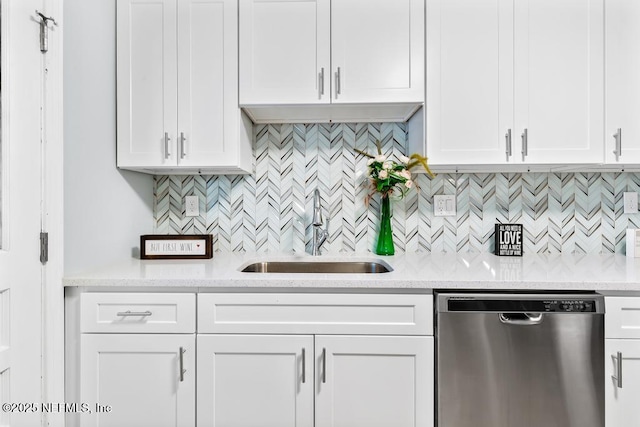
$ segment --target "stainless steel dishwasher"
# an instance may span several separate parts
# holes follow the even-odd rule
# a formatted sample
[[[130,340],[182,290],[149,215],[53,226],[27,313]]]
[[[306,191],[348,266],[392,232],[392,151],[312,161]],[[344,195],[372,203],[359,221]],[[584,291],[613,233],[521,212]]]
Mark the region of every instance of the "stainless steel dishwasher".
[[[478,293],[438,293],[436,300],[437,427],[604,427],[604,298],[595,294],[500,294]]]

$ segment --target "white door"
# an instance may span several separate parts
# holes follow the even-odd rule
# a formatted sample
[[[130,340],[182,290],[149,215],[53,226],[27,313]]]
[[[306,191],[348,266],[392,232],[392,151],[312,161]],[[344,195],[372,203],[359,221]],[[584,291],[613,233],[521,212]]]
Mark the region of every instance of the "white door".
[[[518,162],[520,158],[509,153],[515,153],[513,105],[513,2],[498,0],[427,0],[427,47],[426,146],[431,165],[500,164]]]
[[[81,392],[81,402],[90,404],[91,413],[80,414],[81,426],[119,427],[195,427],[195,389],[196,385],[195,346],[195,334],[81,334],[81,366],[80,370]],[[96,403],[102,405],[101,409],[95,407]]]
[[[606,98],[605,121],[606,125],[604,134],[606,162],[621,164],[640,163],[640,101],[640,53],[636,41],[640,39],[640,3],[636,0],[606,0],[605,25],[606,39],[605,54]],[[620,153],[616,156],[616,138],[620,139]],[[621,135],[617,135],[619,129]]]
[[[381,103],[424,102],[424,33],[425,23],[424,0],[342,0],[331,2],[331,54],[334,103]]]
[[[316,336],[316,427],[378,427],[386,426],[403,427],[433,427],[433,374],[433,337],[365,336]]]
[[[638,417],[638,396],[640,396],[640,340],[626,339],[605,339],[605,409],[606,427],[640,427],[640,417]],[[618,372],[617,353],[622,352],[622,373]],[[617,377],[622,374],[622,383],[618,384],[617,380],[611,377]]]
[[[117,0],[117,97],[118,101],[117,116],[117,162],[119,167],[128,167],[175,166],[177,162],[177,67],[176,0]]]
[[[42,113],[44,83],[43,79],[44,57],[38,46],[39,26],[35,10],[44,11],[42,0],[1,0],[1,7],[1,68],[1,98],[2,102],[0,150],[0,342],[0,403],[42,403],[42,335],[42,277],[44,270],[39,259],[39,234],[41,229],[42,171]],[[16,412],[0,412],[0,425],[33,427],[40,425],[42,415],[39,410],[34,412]]]
[[[313,427],[314,398],[313,389],[313,337],[293,335],[288,336],[268,335],[208,335],[198,334],[198,353],[197,426],[203,427]]]
[[[604,160],[602,152],[604,105],[604,0],[522,0],[515,2],[515,134],[517,153],[527,163],[563,164],[572,163],[599,163]]]
[[[330,0],[239,0],[239,39],[240,105],[279,104],[329,104],[331,88],[330,51]]]
[[[237,166],[239,146],[238,76],[238,37],[237,0],[178,0],[178,144],[178,162],[179,166],[205,167],[209,165],[230,166]]]

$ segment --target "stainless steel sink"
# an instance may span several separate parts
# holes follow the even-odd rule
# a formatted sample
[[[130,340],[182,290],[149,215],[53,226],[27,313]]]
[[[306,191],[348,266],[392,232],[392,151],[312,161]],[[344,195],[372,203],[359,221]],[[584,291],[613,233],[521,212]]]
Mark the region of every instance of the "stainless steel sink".
[[[318,273],[322,274],[327,273],[353,273],[357,274],[370,273],[386,273],[394,270],[391,267],[383,263],[375,261],[283,261],[263,261],[250,264],[241,270],[242,272],[261,273]]]

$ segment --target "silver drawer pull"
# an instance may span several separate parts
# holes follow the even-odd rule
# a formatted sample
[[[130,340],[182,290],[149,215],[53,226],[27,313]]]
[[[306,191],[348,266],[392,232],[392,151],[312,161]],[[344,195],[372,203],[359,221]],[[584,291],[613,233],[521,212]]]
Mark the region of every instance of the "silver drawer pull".
[[[171,157],[170,148],[170,138],[167,132],[165,132],[164,137],[165,155],[165,159],[169,159],[170,155]]]
[[[616,360],[617,373],[617,377],[612,375],[612,379],[616,380],[616,385],[618,388],[622,388],[622,358],[623,360],[622,352],[617,352],[617,355],[612,355],[612,359]]]
[[[615,141],[615,149],[613,152],[616,157],[616,161],[619,161],[619,157],[622,155],[621,148],[622,141],[621,138],[621,128],[618,128],[616,132],[613,136]]]
[[[306,383],[306,352],[305,348],[302,348],[302,382],[303,384]]]
[[[179,351],[179,362],[180,378],[180,382],[184,382],[184,374],[186,373],[186,369],[184,369],[184,363],[183,356],[186,351],[187,350],[180,346]]]
[[[122,312],[117,312],[117,316],[123,317],[134,316],[140,316],[144,317],[153,315],[152,314],[152,312],[147,310],[148,311],[140,312],[133,312],[129,310],[128,311]]]
[[[512,130],[508,129],[506,135],[505,133],[506,145],[506,160],[508,161],[512,154]]]
[[[326,383],[326,348],[323,348],[322,353],[322,383]]]

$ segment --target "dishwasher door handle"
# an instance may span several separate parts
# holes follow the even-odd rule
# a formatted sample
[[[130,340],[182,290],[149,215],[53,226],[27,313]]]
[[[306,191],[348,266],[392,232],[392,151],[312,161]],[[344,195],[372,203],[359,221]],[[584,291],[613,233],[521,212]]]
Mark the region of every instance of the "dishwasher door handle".
[[[543,319],[543,313],[500,313],[499,318],[500,322],[504,324],[525,326],[536,325],[542,323]]]

